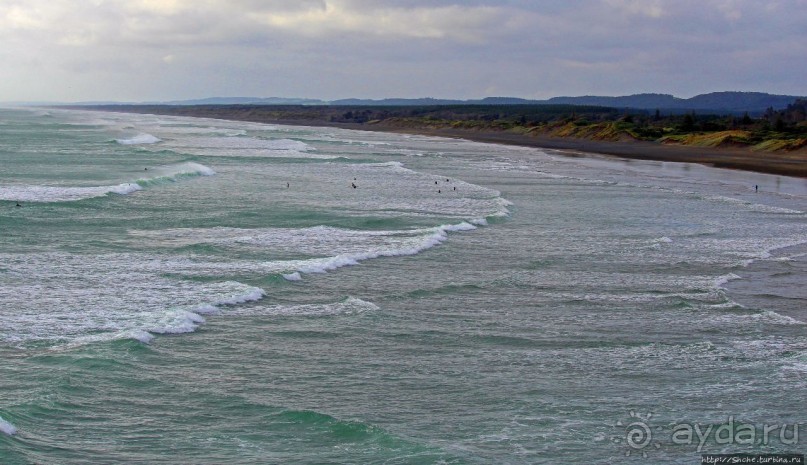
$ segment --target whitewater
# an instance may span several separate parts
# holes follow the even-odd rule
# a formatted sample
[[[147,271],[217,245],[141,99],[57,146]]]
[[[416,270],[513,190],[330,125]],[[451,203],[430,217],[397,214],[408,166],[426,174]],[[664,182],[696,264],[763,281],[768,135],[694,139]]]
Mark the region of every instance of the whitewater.
[[[695,446],[675,443],[663,433],[682,423],[721,425],[730,417],[749,425],[799,423],[807,413],[800,396],[807,385],[807,294],[807,184],[799,179],[680,164],[633,161],[420,136],[146,115],[55,110],[0,109],[0,450],[0,464],[199,463],[441,463],[692,463],[701,457]],[[767,445],[705,443],[705,452],[793,452],[792,445],[778,439]],[[656,436],[637,448],[625,428],[639,417]]]

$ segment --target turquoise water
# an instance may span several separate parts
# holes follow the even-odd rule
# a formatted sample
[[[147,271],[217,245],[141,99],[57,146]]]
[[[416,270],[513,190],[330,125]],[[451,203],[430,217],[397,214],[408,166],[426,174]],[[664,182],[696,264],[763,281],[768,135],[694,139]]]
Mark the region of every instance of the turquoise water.
[[[0,463],[106,464],[111,463],[401,463],[697,463],[699,444],[675,444],[669,434],[677,424],[720,425],[733,421],[757,427],[805,422],[807,375],[807,280],[807,184],[804,180],[676,164],[615,160],[426,137],[130,114],[0,109]],[[803,440],[792,445],[789,434],[752,445],[705,440],[702,452],[804,452]],[[642,448],[628,441],[628,426],[640,419],[653,435]]]

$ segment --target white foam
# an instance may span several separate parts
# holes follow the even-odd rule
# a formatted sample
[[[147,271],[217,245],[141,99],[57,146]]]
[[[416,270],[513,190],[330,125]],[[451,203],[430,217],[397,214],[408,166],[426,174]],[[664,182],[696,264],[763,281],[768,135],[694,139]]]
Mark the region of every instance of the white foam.
[[[220,313],[220,308],[213,304],[203,304],[193,308],[193,312],[200,314],[208,315],[212,315]]]
[[[68,342],[54,346],[52,350],[66,349],[70,349],[84,345],[89,344],[104,342],[115,340],[136,340],[144,344],[148,344],[154,339],[154,335],[144,330],[134,329],[132,330],[126,330],[109,333],[102,333],[85,336],[78,336]]]
[[[271,251],[277,253],[296,255],[300,254],[317,257],[297,260],[255,261],[232,260],[200,263],[186,258],[172,260],[170,264],[162,262],[158,271],[196,276],[216,276],[224,274],[253,273],[278,273],[288,280],[299,280],[298,273],[323,273],[347,266],[356,265],[362,261],[376,258],[414,255],[440,244],[447,239],[449,233],[475,230],[476,226],[466,222],[435,227],[409,230],[365,231],[322,226],[300,229],[271,228],[251,229],[227,228],[193,228],[156,231],[128,231],[134,240],[141,241],[151,247],[156,246],[183,247],[196,244],[214,244],[243,251],[253,249],[257,252]]]
[[[275,140],[262,141],[265,148],[272,150],[284,150],[301,152],[314,150],[313,147],[301,141],[288,139],[273,139]]]
[[[16,310],[12,314],[3,314],[0,329],[0,341],[23,347],[32,342],[51,343],[54,347],[71,346],[115,340],[132,339],[147,343],[153,339],[151,333],[180,333],[193,331],[205,321],[203,315],[228,311],[234,306],[259,299],[265,294],[262,289],[232,281],[216,282],[199,282],[169,277],[179,271],[173,260],[159,255],[139,254],[118,254],[86,255],[58,252],[0,254],[4,270],[0,274],[0,301]],[[186,268],[189,275],[203,263],[195,262]]]
[[[171,135],[176,135],[180,134],[185,135],[193,135],[214,136],[221,135],[228,137],[246,136],[247,131],[243,129],[229,129],[225,127],[208,126],[204,127],[184,125],[178,125],[173,122],[165,122],[161,124],[159,129],[171,133]]]
[[[731,310],[746,309],[745,306],[737,302],[729,300],[730,301],[713,304],[706,305],[707,308],[715,310]]]
[[[338,302],[311,304],[289,305],[271,305],[246,309],[240,309],[233,312],[236,314],[281,316],[292,316],[315,317],[330,316],[355,315],[379,310],[378,306],[370,302],[352,296]]]
[[[752,318],[758,319],[767,323],[773,324],[784,325],[805,325],[806,323],[788,316],[779,314],[779,313],[772,311],[768,310],[759,314],[755,314]]]
[[[213,305],[217,306],[228,305],[226,306],[236,305],[248,302],[260,300],[265,296],[265,290],[258,288],[253,288],[244,293],[234,294],[225,298],[217,300]]]
[[[307,260],[305,264],[299,267],[298,271],[304,273],[322,273],[343,267],[355,265],[362,261],[382,257],[391,257],[415,255],[423,251],[436,246],[448,238],[447,231],[469,231],[477,228],[466,222],[454,225],[444,225],[432,229],[419,231],[427,233],[402,242],[396,247],[390,248],[372,249],[365,252],[339,255],[322,259]]]
[[[150,134],[145,133],[141,133],[137,135],[127,139],[116,139],[116,142],[122,145],[131,145],[152,144],[162,142],[162,140]]]
[[[185,162],[174,165],[170,165],[159,167],[152,171],[158,175],[153,177],[139,179],[138,183],[151,183],[165,179],[175,181],[180,177],[187,176],[212,176],[217,173],[210,167],[194,162]]]
[[[26,202],[61,202],[74,201],[105,196],[110,193],[122,195],[126,195],[142,189],[141,185],[134,183],[121,183],[123,184],[91,187],[71,187],[30,185],[10,186],[0,186],[0,200],[6,200]]]
[[[12,424],[0,417],[0,432],[1,432],[9,436],[14,436],[17,432],[17,428]]]
[[[176,145],[186,148],[222,149],[230,151],[247,150],[290,151],[302,152],[315,150],[313,147],[301,141],[289,139],[270,139],[233,135],[228,134],[226,137],[204,137],[182,138],[177,140]]]
[[[295,272],[287,274],[283,274],[283,276],[286,280],[291,281],[300,281],[302,278],[299,272]]]
[[[133,183],[124,183],[112,187],[107,193],[113,193],[121,195],[127,195],[134,192],[141,190],[143,188],[139,184]]]
[[[780,314],[773,311],[767,310],[761,312],[749,314],[725,313],[716,315],[711,318],[709,323],[717,325],[723,328],[736,325],[758,327],[760,324],[786,326],[805,326],[807,323],[785,315]],[[736,305],[736,309],[742,309],[743,307]]]
[[[441,226],[440,228],[445,231],[456,232],[464,231],[468,231],[477,229],[475,226],[467,222],[463,222],[458,224]]]
[[[743,279],[741,277],[733,273],[730,273],[716,278],[714,283],[714,287],[718,288],[722,288],[726,284],[733,280]]]
[[[794,215],[803,214],[806,212],[785,208],[762,204],[754,203],[731,197],[718,195],[704,197],[708,200],[723,202],[741,206],[753,211],[768,213],[792,214]]]
[[[258,288],[252,288],[242,293],[236,293],[226,297],[218,299],[212,304],[204,304],[197,307],[192,311],[178,309],[166,312],[156,325],[148,329],[149,332],[161,334],[180,334],[194,332],[198,327],[207,321],[199,313],[214,314],[219,312],[219,306],[233,306],[248,302],[260,300],[265,294],[265,290]]]
[[[133,330],[126,335],[126,338],[129,338],[137,340],[142,343],[148,344],[155,338],[152,334],[146,331],[142,330]]]
[[[194,176],[212,176],[216,174],[214,170],[204,165],[192,162],[187,162],[174,165],[170,165],[156,168],[152,171],[156,176],[138,179],[137,181],[112,185],[85,187],[57,186],[23,185],[0,186],[0,200],[8,200],[12,201],[45,203],[50,202],[66,202],[82,200],[106,196],[108,194],[127,195],[142,190],[144,186],[166,182],[174,182],[183,177]]]
[[[216,135],[208,136],[201,134],[199,128],[195,128],[191,133],[187,130],[175,132],[170,140],[165,141],[161,146],[170,148],[179,152],[206,156],[227,157],[282,158],[331,159],[339,158],[337,156],[311,153],[316,152],[316,148],[300,140],[286,139],[272,139],[248,136],[244,133],[233,132],[229,133],[225,132],[223,136]],[[219,134],[222,129],[218,129]]]
[[[793,223],[793,228],[784,231],[780,230],[775,234],[766,233],[757,235],[748,234],[727,238],[714,237],[712,233],[682,237],[676,241],[677,247],[677,253],[686,253],[690,254],[689,262],[703,261],[707,263],[730,267],[745,267],[757,260],[764,260],[771,259],[772,253],[776,250],[801,245],[807,243],[801,225]]]
[[[168,312],[158,321],[156,325],[148,329],[149,332],[161,334],[178,334],[189,333],[195,331],[199,325],[205,323],[205,319],[197,313],[181,310]]]

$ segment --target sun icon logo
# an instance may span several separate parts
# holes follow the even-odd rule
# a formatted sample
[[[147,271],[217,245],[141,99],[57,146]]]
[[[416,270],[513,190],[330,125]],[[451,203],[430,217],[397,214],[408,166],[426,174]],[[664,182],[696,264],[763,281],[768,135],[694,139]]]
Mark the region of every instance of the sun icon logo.
[[[625,422],[618,420],[614,426],[624,428],[624,435],[614,439],[614,443],[620,443],[624,440],[628,448],[624,455],[629,457],[634,453],[641,453],[642,457],[648,458],[648,447],[659,449],[662,447],[659,443],[653,441],[653,429],[649,424],[653,414],[649,413],[643,415],[631,410],[629,413],[630,418]],[[663,427],[657,427],[655,431],[662,431]]]

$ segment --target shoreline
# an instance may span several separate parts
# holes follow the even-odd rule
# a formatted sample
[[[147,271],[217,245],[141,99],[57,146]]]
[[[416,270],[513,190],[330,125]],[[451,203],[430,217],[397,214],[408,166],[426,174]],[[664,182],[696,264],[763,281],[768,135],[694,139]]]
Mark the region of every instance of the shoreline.
[[[292,119],[273,117],[266,114],[235,114],[225,111],[211,111],[210,107],[203,108],[183,107],[179,110],[168,106],[163,112],[154,111],[159,109],[152,106],[148,108],[123,108],[118,106],[113,108],[85,107],[66,107],[71,109],[180,116],[294,126],[330,127],[353,130],[443,137],[488,143],[564,151],[573,151],[622,158],[665,162],[696,163],[713,167],[803,178],[807,178],[807,149],[802,148],[791,152],[758,152],[743,148],[711,147],[701,147],[682,145],[669,145],[648,141],[601,141],[570,137],[557,137],[542,135],[527,135],[504,131],[491,131],[433,127],[417,127],[386,124],[382,121],[371,123],[357,123],[335,122],[318,119]]]
[[[531,136],[502,132],[483,132],[447,129],[407,129],[402,130],[388,129],[376,129],[385,132],[391,132],[464,139],[477,142],[492,143],[561,151],[566,152],[579,152],[619,158],[667,162],[694,163],[725,169],[731,169],[792,177],[807,178],[807,154],[803,151],[787,153],[787,157],[776,154],[739,149],[666,145],[652,142],[638,141],[611,141],[607,142],[575,138],[562,138],[546,136]]]

